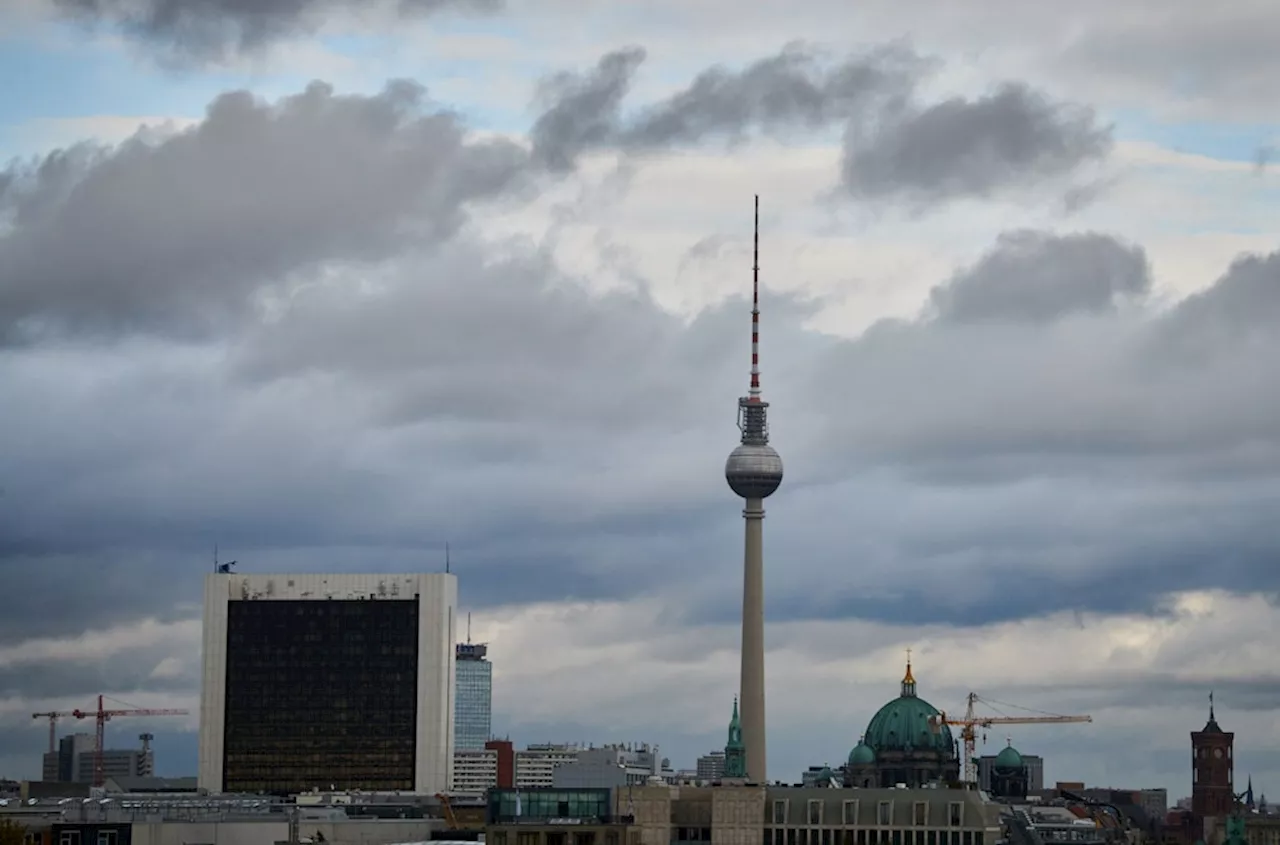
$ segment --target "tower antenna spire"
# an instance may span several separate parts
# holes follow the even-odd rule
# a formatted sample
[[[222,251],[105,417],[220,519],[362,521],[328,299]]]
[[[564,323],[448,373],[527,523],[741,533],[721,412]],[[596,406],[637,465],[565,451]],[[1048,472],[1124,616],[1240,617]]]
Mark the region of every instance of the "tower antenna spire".
[[[754,196],[753,258],[753,288],[752,311],[752,355],[749,399],[754,402],[758,402],[761,393],[760,384],[759,359],[759,207],[759,194]]]

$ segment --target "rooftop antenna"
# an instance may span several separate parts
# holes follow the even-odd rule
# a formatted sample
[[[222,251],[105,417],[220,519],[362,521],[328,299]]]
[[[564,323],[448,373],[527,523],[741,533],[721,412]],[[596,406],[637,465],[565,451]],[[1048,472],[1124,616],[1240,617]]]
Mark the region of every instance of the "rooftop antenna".
[[[445,572],[446,574],[450,573],[451,569],[450,552],[450,547],[448,542],[446,540],[445,547]]]
[[[467,644],[471,644],[471,612],[468,612],[467,617]]]
[[[221,574],[230,574],[237,561],[234,560],[226,563],[219,563],[218,546],[215,542],[214,546],[213,561],[214,567],[213,572]]]

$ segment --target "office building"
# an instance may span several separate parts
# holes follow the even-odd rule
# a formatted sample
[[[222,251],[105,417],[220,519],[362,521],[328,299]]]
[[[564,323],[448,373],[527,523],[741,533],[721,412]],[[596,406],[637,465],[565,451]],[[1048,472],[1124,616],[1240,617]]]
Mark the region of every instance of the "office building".
[[[482,750],[490,738],[492,721],[492,664],[487,659],[487,644],[458,643],[456,648],[455,677],[454,750]]]
[[[206,791],[288,795],[313,789],[435,793],[449,788],[452,764],[456,577],[450,574],[244,574],[219,572],[206,576],[204,603],[204,655],[199,753],[199,786]]]
[[[992,845],[1003,840],[1000,818],[1002,806],[987,802],[978,791],[949,789],[842,789],[747,785],[703,786],[646,785],[621,787],[532,790],[493,789],[487,797],[485,840],[488,845],[558,845],[569,842],[620,845],[631,843],[724,843],[728,845],[878,845],[883,842],[904,845]],[[1078,824],[1071,841],[1097,843],[1098,837],[1084,838]]]
[[[552,772],[553,788],[560,789],[600,788],[648,784],[655,778],[670,783],[675,782],[676,774],[670,767],[670,761],[660,757],[657,746],[616,744],[581,750],[574,761],[557,766]]]
[[[44,753],[41,778],[47,782],[82,783],[94,783],[95,735],[87,733],[77,733],[62,737],[59,741],[57,751]],[[104,776],[110,778],[123,778],[150,777],[154,774],[154,758],[149,742],[151,735],[144,733],[142,747],[135,749],[105,749],[102,754]]]
[[[719,780],[724,776],[726,760],[724,751],[713,751],[698,758],[696,764],[696,777],[700,780]]]

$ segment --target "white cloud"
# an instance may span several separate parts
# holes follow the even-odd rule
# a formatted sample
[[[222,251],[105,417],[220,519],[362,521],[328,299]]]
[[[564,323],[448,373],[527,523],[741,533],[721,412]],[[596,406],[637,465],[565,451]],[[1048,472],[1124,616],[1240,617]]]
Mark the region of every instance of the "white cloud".
[[[0,647],[0,668],[59,661],[71,661],[94,663],[145,648],[163,645],[188,649],[200,639],[200,622],[196,620],[165,623],[149,618],[144,618],[126,626],[105,630],[87,631],[75,637],[48,638],[29,640],[20,644]]]

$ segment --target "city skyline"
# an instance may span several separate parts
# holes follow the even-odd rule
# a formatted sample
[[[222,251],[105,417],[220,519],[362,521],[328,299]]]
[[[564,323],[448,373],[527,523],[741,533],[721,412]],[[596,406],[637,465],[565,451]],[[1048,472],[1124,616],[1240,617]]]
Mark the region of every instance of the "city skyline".
[[[15,600],[0,620],[0,772],[33,772],[48,736],[30,713],[89,706],[100,692],[141,706],[198,709],[200,585],[212,547],[250,572],[441,570],[447,540],[477,638],[499,653],[492,730],[524,741],[641,738],[693,758],[723,744],[726,712],[740,685],[742,522],[722,480],[731,405],[741,396],[752,245],[745,208],[760,194],[767,389],[788,480],[770,500],[763,588],[770,777],[841,760],[897,684],[906,647],[932,705],[959,713],[969,691],[1039,711],[1092,714],[1093,724],[1014,731],[1017,748],[1087,782],[1190,788],[1185,731],[1202,723],[1208,690],[1237,740],[1237,771],[1259,786],[1280,782],[1279,659],[1265,645],[1280,622],[1274,512],[1280,501],[1278,363],[1280,134],[1270,108],[1275,10],[1244,0],[1215,15],[1189,4],[1155,4],[1036,7],[1000,0],[966,11],[916,0],[884,5],[671,3],[456,3],[398,18],[399,3],[266,2],[248,19],[232,3],[168,4],[178,18],[128,16],[153,4],[24,2],[0,8],[0,69],[25,82],[0,107],[0,581]],[[152,728],[162,768],[177,726],[193,732],[195,717]]]

